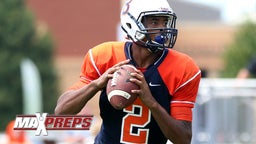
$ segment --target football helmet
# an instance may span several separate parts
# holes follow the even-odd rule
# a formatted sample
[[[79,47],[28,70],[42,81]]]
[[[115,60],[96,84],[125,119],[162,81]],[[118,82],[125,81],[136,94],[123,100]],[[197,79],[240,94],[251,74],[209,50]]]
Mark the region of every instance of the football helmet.
[[[176,24],[176,15],[170,6],[167,0],[128,0],[124,5],[121,11],[120,17],[121,19],[121,26],[124,31],[127,35],[127,37],[137,44],[144,47],[148,48],[151,52],[156,52],[165,48],[172,48],[175,44],[178,32],[179,31],[175,28]],[[167,17],[168,20],[165,27],[153,28],[147,28],[143,23],[143,19],[147,16],[162,16]],[[154,34],[154,38],[150,38],[153,36]]]

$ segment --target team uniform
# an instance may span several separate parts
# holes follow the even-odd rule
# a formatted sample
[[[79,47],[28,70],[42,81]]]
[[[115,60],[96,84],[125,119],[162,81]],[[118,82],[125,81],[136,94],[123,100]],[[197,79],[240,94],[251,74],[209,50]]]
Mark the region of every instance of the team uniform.
[[[153,64],[145,69],[137,68],[142,70],[145,78],[154,97],[163,108],[173,117],[179,120],[192,121],[192,108],[193,108],[197,93],[200,79],[200,71],[198,67],[189,56],[178,52],[172,49],[164,49],[160,58]],[[141,102],[139,98],[130,106],[122,110],[117,110],[112,107],[108,100],[106,93],[106,88],[104,88],[101,93],[99,102],[100,110],[100,114],[103,121],[100,131],[95,140],[95,144],[106,144],[129,143],[140,143],[159,144],[163,144],[167,142],[167,140],[161,131],[148,108]],[[130,63],[136,66],[132,58],[131,51],[130,50],[132,43],[128,42],[106,42],[95,47],[89,50],[85,57],[83,64],[79,82],[75,83],[70,89],[78,89],[98,78],[109,68],[121,61],[128,59],[131,59]]]

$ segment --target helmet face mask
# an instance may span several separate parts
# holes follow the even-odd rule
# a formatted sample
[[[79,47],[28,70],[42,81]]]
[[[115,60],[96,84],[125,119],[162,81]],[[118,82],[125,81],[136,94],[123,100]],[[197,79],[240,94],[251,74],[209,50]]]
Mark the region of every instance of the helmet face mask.
[[[122,28],[126,33],[129,38],[134,42],[142,46],[148,48],[152,52],[156,52],[165,48],[172,48],[176,41],[178,31],[175,28],[176,22],[176,18],[177,18],[175,14],[170,7],[166,0],[158,0],[157,2],[154,0],[130,0],[124,7],[121,16],[121,20]],[[162,25],[149,26],[146,22],[150,17],[153,18],[161,17],[165,19]],[[143,6],[139,4],[146,2]]]

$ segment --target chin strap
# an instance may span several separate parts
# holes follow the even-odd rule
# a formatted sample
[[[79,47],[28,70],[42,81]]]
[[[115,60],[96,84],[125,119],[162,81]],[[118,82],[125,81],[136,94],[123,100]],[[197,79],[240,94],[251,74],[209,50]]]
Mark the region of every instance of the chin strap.
[[[164,49],[162,48],[151,44],[156,42],[152,41],[151,42],[147,42],[146,44],[147,46],[146,47],[149,51],[153,53],[157,53],[159,51]]]
[[[162,48],[151,44],[156,43],[153,41],[149,42],[149,41],[145,43],[143,43],[139,41],[138,42],[134,42],[135,44],[141,47],[145,48],[152,53],[156,53],[164,49],[165,48]]]
[[[164,49],[165,46],[164,45],[166,41],[166,37],[163,35],[159,35],[155,37],[154,41],[147,41],[145,44],[149,51],[153,53],[155,53]],[[158,45],[162,45],[163,46],[158,46]]]
[[[132,36],[127,35],[133,42],[134,43],[139,46],[145,48],[146,48],[152,53],[156,53],[162,50],[164,50],[165,45],[164,47],[164,45],[166,41],[166,36],[162,35],[160,35],[156,36],[154,41],[150,40],[150,41],[148,40],[147,42],[141,41],[143,40],[135,41],[130,37]],[[163,46],[158,46],[158,45],[162,45]],[[150,39],[149,37],[148,39]]]

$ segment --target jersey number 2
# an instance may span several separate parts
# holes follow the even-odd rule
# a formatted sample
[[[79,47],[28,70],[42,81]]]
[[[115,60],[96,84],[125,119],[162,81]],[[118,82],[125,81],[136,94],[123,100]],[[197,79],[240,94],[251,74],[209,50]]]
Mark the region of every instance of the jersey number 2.
[[[148,108],[144,105],[137,99],[132,106],[130,106],[124,109],[124,112],[127,112],[127,114],[124,118],[123,116],[122,130],[121,135],[121,142],[124,143],[147,143],[148,139],[149,129],[145,129],[144,127],[150,122],[151,113]]]

